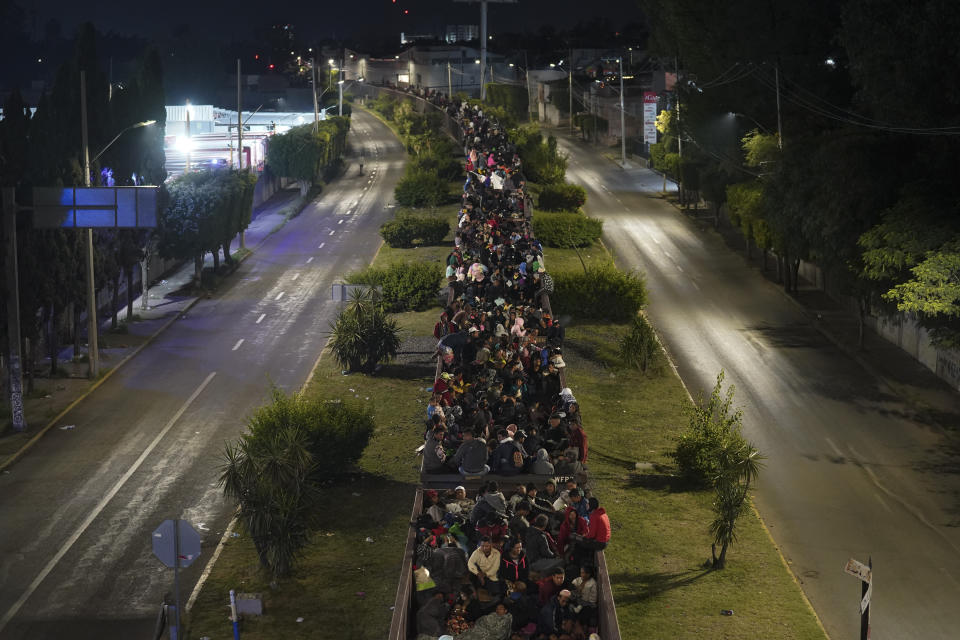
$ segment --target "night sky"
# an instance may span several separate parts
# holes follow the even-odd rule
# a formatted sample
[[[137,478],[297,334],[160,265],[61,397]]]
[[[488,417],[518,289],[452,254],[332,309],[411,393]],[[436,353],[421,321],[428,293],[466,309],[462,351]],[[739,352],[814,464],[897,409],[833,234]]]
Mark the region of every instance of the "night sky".
[[[193,32],[215,35],[224,39],[247,38],[264,25],[285,22],[295,24],[298,38],[321,37],[346,38],[365,31],[418,33],[440,31],[445,24],[479,24],[479,5],[442,0],[350,0],[344,2],[291,0],[198,2],[194,0],[167,0],[157,3],[120,2],[113,0],[94,2],[78,2],[74,0],[49,0],[42,2],[20,1],[28,13],[28,28],[41,36],[47,20],[58,19],[65,35],[71,34],[79,23],[90,20],[101,30],[162,39],[179,24],[189,24]],[[521,0],[518,4],[489,5],[489,27],[491,32],[535,30],[545,23],[561,29],[575,24],[605,17],[614,26],[642,20],[638,0],[605,0],[589,3],[582,0]]]

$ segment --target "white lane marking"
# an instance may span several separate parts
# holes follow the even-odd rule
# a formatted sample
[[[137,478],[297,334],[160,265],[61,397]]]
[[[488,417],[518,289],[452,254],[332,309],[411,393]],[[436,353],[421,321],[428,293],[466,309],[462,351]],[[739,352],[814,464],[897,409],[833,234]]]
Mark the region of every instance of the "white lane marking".
[[[294,281],[299,278],[300,274],[298,273],[297,273],[292,277],[292,281]]]
[[[691,279],[690,282],[693,287],[698,291],[700,291],[700,288],[695,281]]]
[[[30,584],[27,589],[11,607],[0,621],[0,632],[12,620],[28,599],[92,523],[149,456],[157,445],[169,431],[215,376],[217,372],[211,372],[168,422],[132,465],[103,498]]]
[[[342,218],[338,220],[338,225],[343,223],[343,219]],[[348,215],[352,212],[348,211],[347,213]]]
[[[664,250],[663,253],[668,259],[673,260],[673,256],[668,252]]]
[[[335,234],[336,230],[331,230],[329,234],[331,236]]]
[[[830,438],[826,437],[825,436],[825,440],[833,450],[838,457],[845,457],[843,453]]]
[[[651,238],[656,245],[660,245],[660,241],[655,237],[651,236]]]
[[[675,265],[676,267],[681,273],[684,272],[683,268],[679,265]]]
[[[256,321],[255,324],[260,324],[265,317],[266,314],[264,313],[263,315],[262,313]]]
[[[875,486],[883,493],[897,502],[920,522],[932,531],[938,535],[950,546],[956,551],[960,552],[960,547],[938,527],[931,523],[923,514],[918,507],[887,488],[880,483],[876,475],[870,467],[863,460],[865,459],[850,445],[850,451],[858,462],[858,466],[865,471]]]
[[[235,351],[239,349],[239,348],[243,343],[245,339],[239,339],[237,343],[233,346],[232,351]]]
[[[314,257],[309,257],[306,262],[307,264],[311,263],[314,259]]]
[[[285,292],[281,292],[276,296],[275,301],[279,301],[285,294]]]
[[[318,247],[318,249],[322,249],[324,247],[325,243],[321,243]]]

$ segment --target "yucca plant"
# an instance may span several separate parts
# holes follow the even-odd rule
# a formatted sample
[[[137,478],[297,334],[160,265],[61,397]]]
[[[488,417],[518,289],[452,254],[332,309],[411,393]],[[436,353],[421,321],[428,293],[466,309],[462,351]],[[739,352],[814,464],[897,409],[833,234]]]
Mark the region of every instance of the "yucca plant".
[[[271,433],[259,436],[245,435],[236,443],[226,445],[220,479],[226,496],[238,502],[240,518],[254,543],[262,566],[276,578],[284,578],[290,574],[294,561],[309,541],[311,523],[314,516],[317,494],[316,485],[309,481],[315,470],[314,458],[308,447],[308,436],[304,429],[294,424],[284,424]]]
[[[374,289],[366,287],[354,290],[351,299],[337,317],[331,328],[332,340],[331,347],[338,363],[344,370],[372,372],[378,363],[395,357],[401,344],[400,331],[396,321],[388,316]]]
[[[634,319],[629,332],[619,341],[619,354],[625,363],[640,370],[644,373],[654,365],[660,352],[660,346],[655,331],[644,315],[638,314]]]

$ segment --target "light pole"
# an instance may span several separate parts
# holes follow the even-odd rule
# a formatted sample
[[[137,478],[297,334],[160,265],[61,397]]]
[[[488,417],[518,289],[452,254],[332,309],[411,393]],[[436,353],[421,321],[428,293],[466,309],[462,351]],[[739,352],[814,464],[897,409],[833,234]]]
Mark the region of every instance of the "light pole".
[[[619,59],[620,89],[620,110],[621,132],[621,163],[624,169],[627,165],[626,156],[626,141],[625,118],[624,78],[623,77],[623,60],[622,55]]]
[[[94,261],[92,228],[86,228],[86,265],[87,287],[88,323],[88,377],[95,379],[99,374],[98,332],[96,294],[94,274]],[[80,76],[81,90],[81,114],[82,140],[85,181],[85,187],[91,187],[91,175],[90,170],[91,160],[89,154],[87,116],[85,70],[81,70]],[[129,130],[154,124],[155,119],[134,124],[123,130],[108,143],[93,159],[94,162],[116,142],[122,134]]]

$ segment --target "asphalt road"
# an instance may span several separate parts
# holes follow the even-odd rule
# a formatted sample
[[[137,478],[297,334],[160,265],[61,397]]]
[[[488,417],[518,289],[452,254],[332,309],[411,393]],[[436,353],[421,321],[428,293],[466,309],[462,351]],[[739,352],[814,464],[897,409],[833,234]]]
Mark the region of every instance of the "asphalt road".
[[[587,212],[604,220],[604,239],[621,266],[645,271],[649,288],[649,313],[690,392],[708,394],[721,368],[736,387],[736,403],[744,408],[744,432],[768,458],[755,498],[761,513],[832,638],[859,638],[859,581],[842,570],[848,558],[873,559],[872,639],[957,638],[960,622],[960,479],[957,450],[951,453],[943,435],[823,337],[792,302],[729,249],[714,231],[702,229],[656,195],[663,180],[645,169],[626,172],[579,141],[561,140],[561,148],[571,157],[567,178],[588,188]],[[957,415],[940,418],[958,425]],[[737,562],[735,545],[729,560]]]
[[[172,570],[164,568],[151,554],[151,533],[164,519],[180,517],[200,528],[204,550],[200,561],[182,572],[181,589],[184,604],[225,528],[231,511],[217,485],[219,459],[224,443],[242,433],[245,417],[267,398],[270,382],[292,391],[303,383],[322,350],[335,309],[329,294],[334,279],[368,264],[379,245],[378,226],[390,216],[389,205],[406,156],[401,145],[383,123],[355,109],[348,169],[296,218],[262,244],[211,300],[203,300],[63,419],[74,430],[53,430],[0,480],[0,637],[7,639],[149,638],[163,594],[172,590]],[[364,173],[361,177],[355,159],[364,147]]]

